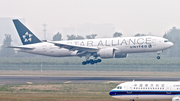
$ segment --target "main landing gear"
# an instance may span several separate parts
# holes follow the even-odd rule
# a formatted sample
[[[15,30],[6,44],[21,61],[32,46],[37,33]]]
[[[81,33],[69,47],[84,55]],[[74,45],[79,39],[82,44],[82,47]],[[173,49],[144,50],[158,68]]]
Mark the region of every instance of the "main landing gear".
[[[101,59],[97,59],[97,60],[90,59],[90,60],[83,61],[82,64],[83,65],[90,64],[94,65],[93,64],[103,61]]]

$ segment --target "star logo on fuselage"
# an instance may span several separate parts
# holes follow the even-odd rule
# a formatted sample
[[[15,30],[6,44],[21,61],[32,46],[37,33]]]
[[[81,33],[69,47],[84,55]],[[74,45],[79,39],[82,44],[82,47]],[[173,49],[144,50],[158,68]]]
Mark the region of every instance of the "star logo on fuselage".
[[[29,42],[27,41],[31,42],[32,38],[31,39],[32,35],[33,34],[29,34],[27,31],[24,36],[23,34],[24,43],[25,42]]]

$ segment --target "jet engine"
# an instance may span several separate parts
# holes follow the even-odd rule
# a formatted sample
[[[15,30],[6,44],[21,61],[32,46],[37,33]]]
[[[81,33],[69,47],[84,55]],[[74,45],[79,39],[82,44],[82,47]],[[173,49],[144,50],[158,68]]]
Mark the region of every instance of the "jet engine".
[[[173,101],[180,101],[180,97],[176,96],[177,97],[173,97],[172,100]]]
[[[101,48],[97,54],[102,58],[113,58],[115,55],[115,49],[113,48],[103,48],[102,50]]]

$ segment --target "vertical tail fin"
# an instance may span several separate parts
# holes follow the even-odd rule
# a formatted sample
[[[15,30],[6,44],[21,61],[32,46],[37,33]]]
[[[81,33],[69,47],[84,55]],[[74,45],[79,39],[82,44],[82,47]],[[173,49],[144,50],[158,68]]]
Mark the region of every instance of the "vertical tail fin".
[[[28,29],[28,28],[21,23],[18,19],[14,19],[13,22],[15,26],[21,40],[21,41],[23,44],[24,45],[36,43],[42,42]]]

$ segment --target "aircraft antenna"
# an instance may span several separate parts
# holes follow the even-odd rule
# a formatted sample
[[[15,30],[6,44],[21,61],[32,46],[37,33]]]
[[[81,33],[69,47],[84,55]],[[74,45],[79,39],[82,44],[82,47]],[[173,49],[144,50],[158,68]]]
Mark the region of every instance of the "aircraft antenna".
[[[47,26],[44,22],[43,27],[44,25],[44,31],[43,29],[44,35],[44,40],[46,40],[46,30],[47,32],[46,27]]]

